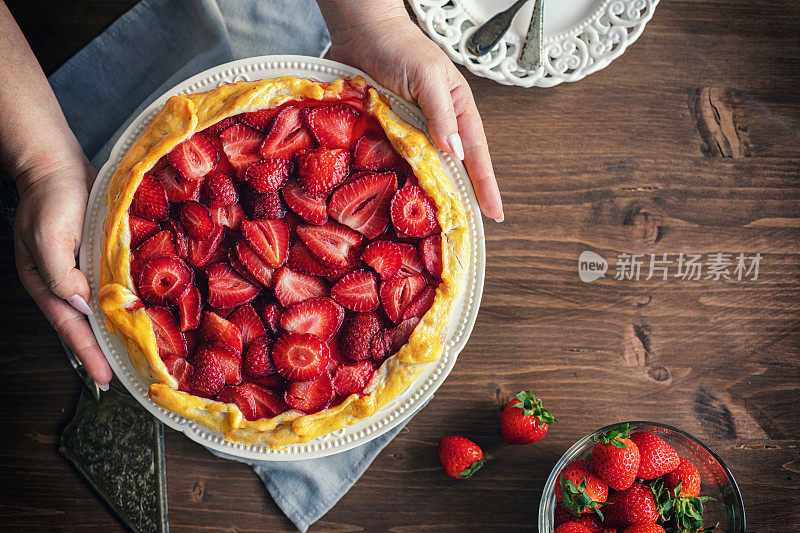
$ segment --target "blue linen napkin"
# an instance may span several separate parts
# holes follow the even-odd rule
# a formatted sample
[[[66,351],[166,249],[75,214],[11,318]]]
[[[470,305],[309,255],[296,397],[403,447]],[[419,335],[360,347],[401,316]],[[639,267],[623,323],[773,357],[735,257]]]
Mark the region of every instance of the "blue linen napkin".
[[[115,142],[136,116],[165,91],[185,79],[219,64],[247,57],[270,54],[296,54],[322,57],[330,45],[327,29],[314,0],[143,0],[50,76],[49,81],[80,144],[96,169],[105,163]],[[290,462],[245,462],[252,467],[278,505],[302,533],[326,513],[355,483],[378,454],[403,427],[405,423],[363,446],[325,458]],[[228,459],[240,459],[213,452]]]

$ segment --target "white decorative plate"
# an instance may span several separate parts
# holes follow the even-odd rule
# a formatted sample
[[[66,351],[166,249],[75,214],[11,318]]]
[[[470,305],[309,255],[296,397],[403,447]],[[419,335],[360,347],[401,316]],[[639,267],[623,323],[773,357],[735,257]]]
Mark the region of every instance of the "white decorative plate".
[[[398,115],[415,126],[425,130],[426,121],[419,108],[384,89],[359,70],[336,62],[311,57],[286,55],[255,57],[232,62],[207,70],[174,87],[148,107],[132,123],[114,145],[108,162],[101,168],[89,198],[80,253],[80,267],[87,277],[92,290],[90,305],[95,313],[89,320],[100,345],[116,375],[129,392],[149,411],[168,426],[184,433],[190,438],[209,448],[245,459],[278,461],[316,458],[344,451],[374,439],[400,423],[428,401],[452,369],[458,354],[466,344],[476,319],[483,289],[485,258],[483,227],[479,208],[466,172],[461,162],[445,153],[438,153],[445,169],[467,209],[470,233],[471,259],[460,297],[454,308],[442,356],[438,361],[429,364],[427,370],[405,391],[368,419],[303,444],[292,445],[276,450],[257,445],[234,443],[205,427],[159,407],[148,397],[146,385],[132,363],[120,338],[109,331],[105,323],[105,316],[96,298],[100,276],[100,261],[104,237],[104,223],[107,210],[106,196],[110,178],[121,160],[169,97],[177,94],[207,91],[226,83],[291,75],[329,82],[341,77],[364,76],[370,84],[389,96],[393,108]]]
[[[652,16],[659,0],[544,0],[543,52],[544,64],[537,70],[531,71],[520,68],[517,61],[531,19],[534,0],[530,0],[517,14],[511,27],[495,48],[482,57],[476,57],[467,51],[466,44],[470,36],[484,23],[496,14],[512,5],[514,0],[409,0],[421,26],[435,42],[442,47],[453,61],[463,65],[473,73],[507,85],[550,87],[566,82],[573,82],[605,67],[637,39]]]

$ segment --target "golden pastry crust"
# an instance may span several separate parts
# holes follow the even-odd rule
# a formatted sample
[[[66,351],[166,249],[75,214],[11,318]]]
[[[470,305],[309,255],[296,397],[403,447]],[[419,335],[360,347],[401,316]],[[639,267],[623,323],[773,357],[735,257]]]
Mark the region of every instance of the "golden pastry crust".
[[[120,163],[110,182],[101,273],[100,305],[106,314],[108,327],[122,338],[139,373],[150,383],[149,395],[158,405],[223,434],[230,440],[263,444],[274,448],[307,441],[367,418],[408,387],[426,368],[427,364],[439,358],[450,315],[470,255],[466,215],[463,206],[442,167],[435,150],[424,133],[400,119],[391,109],[388,99],[370,86],[365,111],[377,119],[395,149],[411,166],[421,186],[436,203],[443,239],[442,253],[443,271],[434,302],[403,347],[380,366],[362,396],[353,394],[337,405],[309,415],[291,410],[272,418],[248,421],[234,404],[227,404],[181,392],[159,356],[152,324],[135,291],[130,272],[130,241],[128,210],[136,190],[145,173],[162,157],[194,134],[230,116],[280,105],[288,100],[303,99],[335,101],[346,94],[348,84],[343,79],[327,84],[294,77],[282,77],[252,82],[241,82],[223,86],[208,92],[171,97]],[[363,89],[367,82],[358,77],[348,82]]]

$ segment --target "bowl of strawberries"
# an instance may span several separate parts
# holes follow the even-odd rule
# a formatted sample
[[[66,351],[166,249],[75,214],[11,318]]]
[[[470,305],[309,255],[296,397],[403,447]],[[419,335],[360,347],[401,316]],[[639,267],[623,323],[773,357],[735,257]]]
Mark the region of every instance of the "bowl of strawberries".
[[[580,439],[562,456],[548,477],[539,508],[539,531],[543,533],[652,533],[701,531],[746,532],[744,509],[741,494],[732,474],[717,454],[693,436],[672,426],[651,422],[632,421],[604,427]]]

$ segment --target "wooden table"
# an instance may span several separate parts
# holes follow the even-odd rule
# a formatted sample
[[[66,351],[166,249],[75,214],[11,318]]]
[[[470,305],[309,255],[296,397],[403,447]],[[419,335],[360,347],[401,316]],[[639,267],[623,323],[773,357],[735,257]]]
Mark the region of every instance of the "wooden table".
[[[796,499],[800,483],[800,348],[800,212],[798,139],[800,132],[800,9],[790,1],[663,1],[642,37],[617,62],[580,82],[543,90],[507,87],[468,75],[484,120],[505,205],[505,223],[486,222],[487,267],[484,300],[473,335],[449,378],[429,405],[390,443],[355,487],[312,530],[534,530],[543,483],[557,459],[577,438],[603,425],[627,419],[655,420],[679,426],[702,439],[724,458],[742,488],[751,532],[800,530]],[[6,303],[0,312],[0,342],[3,440],[0,446],[0,528],[121,530],[121,525],[57,452],[57,438],[74,411],[79,383],[61,351],[58,340],[17,281],[8,229],[2,230],[0,273]],[[166,430],[170,524],[173,530],[292,530],[249,467],[217,459],[176,431]],[[135,2],[131,0],[61,2],[14,0],[9,4],[49,73]],[[679,253],[762,254],[758,279],[689,281],[675,278],[645,280],[650,254],[669,254],[674,261]],[[543,442],[529,446],[503,446],[498,427],[500,407],[520,389],[533,389],[561,420]],[[452,433],[467,435],[484,447],[489,459],[487,467],[469,482],[445,478],[435,456],[438,439]],[[588,249],[611,261],[607,277],[587,285],[578,278],[578,255]],[[641,280],[613,280],[620,253],[647,254]]]

